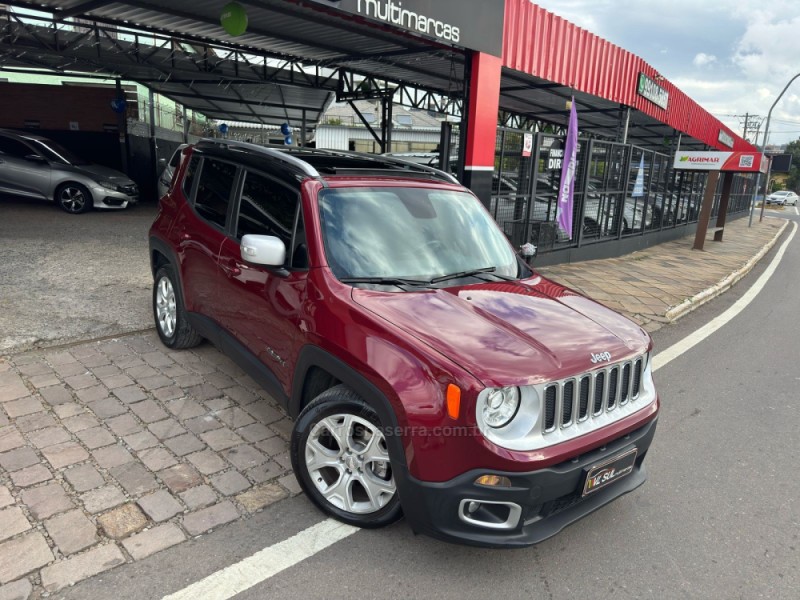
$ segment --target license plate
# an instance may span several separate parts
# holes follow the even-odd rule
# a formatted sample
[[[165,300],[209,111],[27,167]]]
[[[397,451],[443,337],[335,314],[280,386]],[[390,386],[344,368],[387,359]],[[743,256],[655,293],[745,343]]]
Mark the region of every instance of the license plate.
[[[633,470],[638,450],[634,448],[601,463],[593,466],[588,471],[584,485],[583,496],[586,496],[630,474]]]

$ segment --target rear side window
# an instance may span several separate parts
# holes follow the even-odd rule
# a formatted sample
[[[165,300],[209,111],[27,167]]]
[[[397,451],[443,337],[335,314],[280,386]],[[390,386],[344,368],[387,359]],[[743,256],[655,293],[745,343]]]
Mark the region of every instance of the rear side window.
[[[28,155],[34,153],[28,146],[23,143],[13,139],[1,136],[0,137],[0,154],[18,158],[23,158]]]
[[[297,192],[269,178],[253,172],[247,172],[243,188],[236,231],[236,235],[239,239],[246,234],[269,235],[279,237],[290,248],[299,198]]]
[[[236,166],[226,162],[206,158],[199,176],[199,180],[194,203],[195,209],[200,216],[224,229],[226,221],[226,217],[236,173]]]
[[[181,155],[182,153],[182,149],[177,149],[173,154],[169,164],[173,169],[177,168],[179,164]]]
[[[185,197],[191,201],[193,200],[191,195],[200,160],[199,156],[193,155],[187,167],[184,177],[182,187]]]

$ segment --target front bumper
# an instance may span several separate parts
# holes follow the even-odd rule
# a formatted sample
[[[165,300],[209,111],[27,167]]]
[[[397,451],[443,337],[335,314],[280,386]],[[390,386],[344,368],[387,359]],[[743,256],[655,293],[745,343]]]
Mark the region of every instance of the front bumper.
[[[647,478],[643,461],[654,436],[657,423],[656,418],[638,429],[609,443],[605,446],[551,467],[527,473],[499,472],[491,470],[474,470],[446,482],[436,483],[422,482],[405,473],[400,485],[403,508],[407,520],[414,531],[448,541],[480,546],[499,547],[522,547],[540,542],[556,534],[565,527],[643,484]],[[594,466],[633,449],[637,449],[636,461],[630,474],[585,497],[581,495],[587,472]],[[508,517],[512,522],[504,529],[493,529],[464,520],[465,501],[484,502],[499,507],[500,521],[505,518],[507,506]],[[475,484],[475,479],[486,473],[507,476],[513,485],[509,488],[491,487]]]
[[[138,189],[133,189],[129,192],[115,191],[98,185],[93,187],[91,190],[94,200],[94,208],[107,209],[122,209],[139,202]]]

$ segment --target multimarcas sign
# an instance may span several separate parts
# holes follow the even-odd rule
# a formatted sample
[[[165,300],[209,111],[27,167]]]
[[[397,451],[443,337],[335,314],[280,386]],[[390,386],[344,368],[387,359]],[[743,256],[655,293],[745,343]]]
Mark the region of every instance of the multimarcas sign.
[[[680,151],[676,153],[673,168],[683,170],[717,171],[734,172],[752,172],[765,171],[766,161],[762,161],[762,154],[755,152],[731,152],[709,151]]]
[[[318,3],[422,35],[447,43],[500,56],[502,52],[502,44],[504,9],[504,0],[312,0]]]

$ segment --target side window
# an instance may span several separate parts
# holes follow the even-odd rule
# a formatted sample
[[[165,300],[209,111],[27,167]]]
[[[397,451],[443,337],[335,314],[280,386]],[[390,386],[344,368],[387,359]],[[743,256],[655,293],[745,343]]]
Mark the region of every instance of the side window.
[[[173,154],[169,164],[173,169],[177,168],[179,164],[181,155],[183,149],[181,148],[176,150]]]
[[[199,165],[200,161],[200,157],[197,155],[193,155],[189,164],[187,167],[184,177],[182,187],[185,196],[191,203],[193,200],[191,194]]]
[[[270,235],[278,237],[286,243],[287,250],[290,254],[295,217],[299,201],[299,193],[271,179],[253,172],[247,172],[243,188],[236,231],[236,235],[239,239],[246,234],[253,234]]]
[[[200,216],[224,229],[227,211],[236,173],[236,166],[232,164],[213,159],[205,158],[200,176],[194,203],[195,209]]]
[[[0,136],[0,154],[12,157],[21,158],[34,153],[26,144],[10,138]]]

